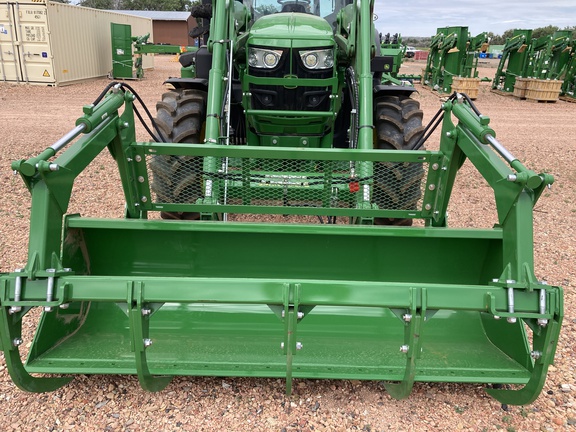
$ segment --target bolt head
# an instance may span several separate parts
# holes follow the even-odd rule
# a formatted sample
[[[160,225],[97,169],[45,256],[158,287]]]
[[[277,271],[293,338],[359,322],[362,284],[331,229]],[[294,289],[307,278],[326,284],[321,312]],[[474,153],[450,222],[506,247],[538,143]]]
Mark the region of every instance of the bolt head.
[[[48,313],[53,311],[53,307],[44,307],[44,312],[47,312]]]
[[[542,357],[542,352],[534,350],[535,351],[531,351],[530,356],[535,360],[536,360]]]
[[[13,314],[21,311],[23,309],[19,306],[13,306],[8,310],[9,314]]]
[[[281,342],[280,346],[282,350],[283,349],[284,349],[285,344],[283,343],[285,342]]]
[[[147,338],[145,338],[144,340],[143,338],[143,343],[145,348],[146,348],[152,345],[153,341],[151,339]]]
[[[411,314],[404,314],[402,317],[402,319],[406,322],[411,322],[412,316]]]
[[[302,319],[304,317],[304,313],[299,311],[297,314],[297,318],[300,319]]]
[[[301,350],[303,348],[303,344],[300,342],[296,342],[296,348],[297,350]]]
[[[507,322],[512,324],[517,322],[517,318],[515,317],[508,317],[507,320]]]
[[[402,345],[400,348],[400,352],[403,353],[407,353],[409,349],[409,346],[407,345]]]
[[[69,308],[69,303],[63,303],[65,304],[61,304],[59,307],[60,309],[65,310]]]
[[[141,311],[141,312],[143,316],[147,316],[151,314],[151,309],[147,308],[143,308]]]
[[[538,326],[542,327],[546,327],[548,324],[548,319],[539,319],[537,320]]]
[[[13,346],[17,347],[18,346],[22,345],[23,341],[23,339],[19,337],[15,338],[14,338],[12,342]]]
[[[497,320],[501,319],[501,317],[497,315],[494,315],[494,319]]]

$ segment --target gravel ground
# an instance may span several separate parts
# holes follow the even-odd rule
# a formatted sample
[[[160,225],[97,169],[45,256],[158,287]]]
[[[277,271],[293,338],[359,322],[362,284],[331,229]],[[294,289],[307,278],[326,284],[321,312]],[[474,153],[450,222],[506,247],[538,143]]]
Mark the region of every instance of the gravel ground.
[[[531,169],[553,173],[557,183],[542,196],[535,213],[535,251],[536,273],[539,278],[564,287],[566,315],[554,365],[550,370],[544,391],[532,405],[524,407],[502,406],[484,393],[481,385],[417,383],[409,399],[401,401],[392,400],[379,382],[296,380],[292,397],[285,398],[283,380],[270,379],[178,377],[161,393],[147,393],[141,389],[135,377],[115,376],[80,376],[64,388],[48,394],[29,394],[16,389],[5,370],[4,361],[0,361],[1,429],[18,431],[55,430],[255,430],[259,431],[406,430],[422,431],[451,430],[562,431],[576,426],[575,345],[576,324],[574,287],[576,272],[573,262],[575,249],[576,203],[574,161],[576,157],[576,104],[563,102],[540,104],[498,96],[489,92],[489,84],[483,82],[476,104],[481,112],[489,116],[500,141]],[[9,162],[36,154],[71,129],[83,106],[95,99],[109,80],[98,80],[60,88],[0,84],[0,171],[3,199],[0,205],[0,270],[6,272],[25,265],[30,198],[20,179],[12,175]],[[116,188],[119,183],[108,155],[102,155],[78,180],[70,210],[86,215],[118,217],[122,215],[122,198]],[[490,226],[494,223],[493,200],[487,185],[473,177],[471,168],[466,166],[458,189],[465,192],[455,196],[450,209],[450,226]],[[147,72],[144,80],[131,82],[152,110],[162,91],[162,79],[178,74],[179,65],[166,57],[156,57],[156,70]],[[440,107],[439,97],[417,85],[426,122]],[[407,73],[419,73],[424,63],[408,61],[402,69]],[[481,65],[480,76],[494,77],[493,64],[486,62]],[[29,320],[24,338],[29,345],[33,320]],[[139,139],[148,140],[142,132]]]

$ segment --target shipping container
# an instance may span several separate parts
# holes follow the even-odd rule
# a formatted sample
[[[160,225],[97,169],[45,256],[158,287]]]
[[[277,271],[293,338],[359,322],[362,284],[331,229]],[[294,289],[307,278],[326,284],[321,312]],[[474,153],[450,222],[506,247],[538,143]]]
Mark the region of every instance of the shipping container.
[[[152,19],[43,0],[0,0],[0,81],[48,85],[64,85],[108,75],[112,69],[111,23],[128,24],[136,35],[151,34],[149,41],[153,41]],[[153,68],[153,56],[144,56],[143,61],[144,69]]]

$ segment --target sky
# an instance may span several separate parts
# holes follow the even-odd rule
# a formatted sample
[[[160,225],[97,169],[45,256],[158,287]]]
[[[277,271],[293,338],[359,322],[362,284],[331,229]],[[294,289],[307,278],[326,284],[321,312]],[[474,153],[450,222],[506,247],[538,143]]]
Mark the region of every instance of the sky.
[[[412,36],[430,37],[436,34],[439,27],[468,27],[471,34],[475,36],[483,32],[490,32],[501,35],[508,29],[533,29],[550,25],[554,25],[562,29],[567,26],[576,26],[576,0],[412,0],[375,0],[374,14],[378,16],[376,23],[377,30],[382,33],[400,33],[403,37]],[[80,0],[72,0],[71,4],[77,4]]]
[[[525,0],[521,1],[491,0],[406,0],[402,1],[376,0],[374,13],[378,16],[376,27],[380,33],[400,33],[403,37],[412,36],[432,36],[436,34],[439,27],[468,27],[473,37],[483,32],[492,32],[500,35],[509,29],[533,29],[550,25],[554,25],[562,29],[567,26],[576,26],[576,0]]]

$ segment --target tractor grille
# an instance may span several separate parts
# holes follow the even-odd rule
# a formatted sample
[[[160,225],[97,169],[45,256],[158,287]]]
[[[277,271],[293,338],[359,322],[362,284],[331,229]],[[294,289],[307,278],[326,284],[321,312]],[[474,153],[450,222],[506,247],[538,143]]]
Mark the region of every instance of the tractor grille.
[[[331,92],[329,87],[320,87],[300,86],[293,88],[274,85],[260,85],[250,84],[249,88],[252,95],[252,109],[268,109],[294,111],[327,111],[331,108],[329,96]],[[334,72],[332,69],[326,70],[310,70],[303,65],[298,50],[290,50],[284,49],[281,61],[275,69],[264,69],[249,67],[249,75],[257,77],[276,78],[283,78],[287,76],[293,76],[303,79],[307,78],[320,79],[332,78]]]
[[[155,155],[147,158],[151,199],[156,204],[178,204],[201,205],[208,196],[214,198],[219,205],[230,207],[226,212],[234,212],[235,206],[242,212],[241,207],[250,206],[266,207],[265,213],[283,213],[286,208],[295,207],[303,209],[305,214],[315,214],[318,209],[356,209],[370,204],[372,209],[403,211],[417,211],[418,215],[422,206],[422,178],[427,176],[427,163],[318,160],[231,158],[209,158],[214,172],[208,172],[201,157],[169,155]]]

